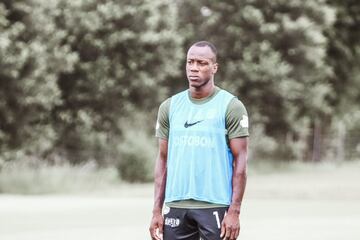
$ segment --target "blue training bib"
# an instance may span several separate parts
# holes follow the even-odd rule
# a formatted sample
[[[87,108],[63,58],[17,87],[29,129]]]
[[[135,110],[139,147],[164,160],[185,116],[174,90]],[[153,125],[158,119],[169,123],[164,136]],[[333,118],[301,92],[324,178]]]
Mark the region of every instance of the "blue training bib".
[[[168,147],[167,172],[167,178],[165,196],[165,202],[169,202],[188,199],[193,199],[212,203],[230,205],[232,194],[232,170],[233,158],[231,152],[227,144],[226,137],[225,115],[228,104],[235,97],[226,91],[220,90],[212,99],[205,103],[201,104],[196,104],[191,101],[187,90],[177,94],[171,98],[169,117],[170,127]]]

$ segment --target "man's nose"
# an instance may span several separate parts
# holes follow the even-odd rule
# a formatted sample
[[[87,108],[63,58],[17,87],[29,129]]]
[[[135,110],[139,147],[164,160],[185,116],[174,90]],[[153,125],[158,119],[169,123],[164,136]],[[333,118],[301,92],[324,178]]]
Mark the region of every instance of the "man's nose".
[[[190,71],[196,72],[199,71],[198,66],[198,64],[194,63],[195,64],[191,64],[190,67]]]

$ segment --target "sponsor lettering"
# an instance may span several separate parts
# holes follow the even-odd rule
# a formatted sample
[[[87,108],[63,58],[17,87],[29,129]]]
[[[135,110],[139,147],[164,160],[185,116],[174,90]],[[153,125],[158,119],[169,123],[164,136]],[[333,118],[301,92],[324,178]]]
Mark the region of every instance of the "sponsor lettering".
[[[177,227],[180,225],[180,219],[176,218],[167,218],[169,217],[165,218],[165,225],[172,227],[172,228]]]
[[[182,136],[178,137],[175,137],[174,141],[174,145],[178,147],[181,146],[201,147],[210,148],[215,148],[215,139],[209,137],[203,136]]]

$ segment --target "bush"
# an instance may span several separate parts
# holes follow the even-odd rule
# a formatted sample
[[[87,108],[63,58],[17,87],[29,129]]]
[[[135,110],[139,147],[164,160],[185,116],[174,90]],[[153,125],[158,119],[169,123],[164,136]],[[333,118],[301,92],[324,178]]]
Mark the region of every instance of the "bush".
[[[250,136],[249,153],[249,159],[253,159],[255,160],[259,158],[263,158],[264,156],[268,156],[273,155],[276,150],[279,146],[275,139],[268,136],[264,133],[264,128],[260,125],[256,125],[258,126],[254,126],[251,130]]]
[[[155,138],[150,136],[144,131],[140,129],[134,128],[129,128],[132,130],[125,130],[124,134],[124,138],[121,144],[119,145],[120,159],[117,164],[117,168],[122,179],[131,182],[147,182],[151,180],[153,175],[154,162],[156,155],[156,151]]]

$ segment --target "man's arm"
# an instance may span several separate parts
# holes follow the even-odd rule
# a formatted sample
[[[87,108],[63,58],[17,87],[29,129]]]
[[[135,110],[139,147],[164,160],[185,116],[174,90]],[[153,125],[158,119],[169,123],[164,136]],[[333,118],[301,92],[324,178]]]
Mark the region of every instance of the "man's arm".
[[[168,143],[167,139],[159,138],[159,149],[158,154],[155,165],[155,170],[154,193],[154,199],[153,214],[149,230],[151,236],[153,240],[162,240],[163,226],[162,208],[164,200],[165,192],[167,168],[166,169],[167,163],[167,155]]]
[[[240,222],[239,218],[241,205],[246,185],[247,173],[247,155],[248,141],[248,137],[241,138],[235,138],[230,140],[230,148],[232,152],[233,158],[233,166],[232,189],[232,201],[229,207],[228,212],[224,219],[222,223],[221,237],[225,239],[234,240],[238,237],[240,230]]]

